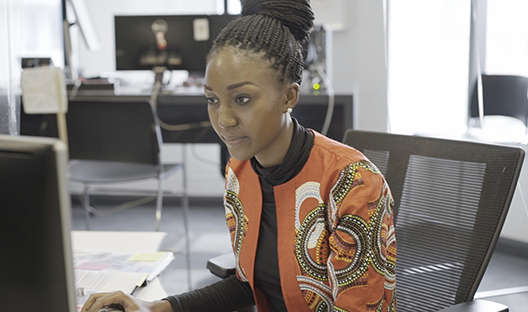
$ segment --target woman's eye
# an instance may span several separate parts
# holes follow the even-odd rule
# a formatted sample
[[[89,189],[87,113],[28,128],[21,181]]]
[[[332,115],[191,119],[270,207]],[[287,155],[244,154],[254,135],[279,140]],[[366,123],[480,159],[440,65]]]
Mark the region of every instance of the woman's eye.
[[[209,105],[213,105],[217,103],[219,101],[215,98],[211,97],[206,97],[206,99]]]
[[[245,96],[239,96],[237,97],[236,98],[236,102],[239,104],[244,104],[248,102],[250,100],[249,97]]]

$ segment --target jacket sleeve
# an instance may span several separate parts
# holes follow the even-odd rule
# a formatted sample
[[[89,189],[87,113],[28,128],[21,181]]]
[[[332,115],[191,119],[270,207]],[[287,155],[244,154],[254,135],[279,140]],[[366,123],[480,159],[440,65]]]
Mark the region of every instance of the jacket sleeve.
[[[185,293],[165,298],[171,305],[174,312],[195,312],[218,311],[233,311],[245,307],[253,305],[255,302],[251,288],[247,282],[243,282],[237,279],[235,275],[232,276],[200,289],[195,290]]]
[[[330,285],[334,302],[334,311],[396,311],[395,273],[396,251],[396,242],[394,232],[392,207],[394,203],[389,188],[382,175],[374,165],[366,160],[351,164],[342,170],[337,181],[332,188],[329,198],[329,223],[330,233],[329,240],[330,254],[327,262]]]

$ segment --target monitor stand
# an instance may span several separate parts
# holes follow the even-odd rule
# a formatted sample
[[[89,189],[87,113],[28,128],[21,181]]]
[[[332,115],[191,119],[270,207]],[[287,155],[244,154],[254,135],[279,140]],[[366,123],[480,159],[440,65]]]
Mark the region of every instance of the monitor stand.
[[[154,73],[154,87],[151,96],[151,102],[155,110],[157,107],[157,101],[163,85],[163,79],[165,71],[167,71],[167,68],[163,66],[155,66],[152,70]]]

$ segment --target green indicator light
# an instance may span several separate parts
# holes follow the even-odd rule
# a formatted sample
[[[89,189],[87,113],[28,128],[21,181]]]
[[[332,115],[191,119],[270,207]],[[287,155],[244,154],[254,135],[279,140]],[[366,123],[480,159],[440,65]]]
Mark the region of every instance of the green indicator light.
[[[321,87],[322,86],[318,83],[316,83],[313,85],[313,89],[315,90],[319,90]]]

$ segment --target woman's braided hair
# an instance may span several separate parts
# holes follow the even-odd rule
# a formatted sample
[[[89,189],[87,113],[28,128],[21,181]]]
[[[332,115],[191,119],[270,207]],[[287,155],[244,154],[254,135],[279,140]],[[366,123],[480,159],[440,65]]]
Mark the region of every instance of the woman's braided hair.
[[[241,0],[242,8],[241,17],[228,24],[217,37],[209,54],[207,61],[224,47],[231,46],[241,49],[262,54],[272,63],[272,67],[279,72],[282,82],[292,82],[301,83],[304,64],[303,43],[308,40],[313,23],[314,15],[309,0]]]

